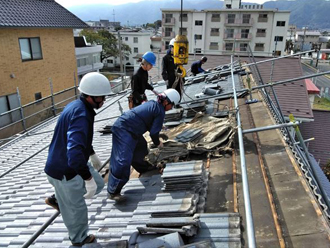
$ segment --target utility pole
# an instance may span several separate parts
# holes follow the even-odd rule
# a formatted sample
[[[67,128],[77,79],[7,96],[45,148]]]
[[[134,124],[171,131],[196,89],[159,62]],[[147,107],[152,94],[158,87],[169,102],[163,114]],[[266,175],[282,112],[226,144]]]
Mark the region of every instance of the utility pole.
[[[317,46],[317,56],[315,68],[316,67],[317,69],[318,65],[319,57],[322,43],[319,43]]]
[[[301,52],[302,51],[303,53],[304,49],[304,44],[306,32],[306,29],[308,29],[308,27],[303,27],[304,31],[302,42]]]

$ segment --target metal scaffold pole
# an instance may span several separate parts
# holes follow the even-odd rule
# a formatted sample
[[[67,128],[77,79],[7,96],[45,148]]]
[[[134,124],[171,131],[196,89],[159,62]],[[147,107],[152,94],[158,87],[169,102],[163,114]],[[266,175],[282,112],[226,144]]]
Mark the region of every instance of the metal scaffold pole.
[[[246,226],[248,242],[248,247],[251,248],[255,248],[256,246],[254,228],[254,224],[252,214],[251,204],[250,199],[248,179],[245,158],[245,152],[244,145],[242,128],[241,123],[238,103],[235,85],[234,75],[233,70],[234,70],[233,65],[233,54],[231,57],[231,74],[233,86],[233,92],[236,112],[237,124],[239,144],[240,159],[241,163],[242,182],[243,188],[244,204],[246,219]]]

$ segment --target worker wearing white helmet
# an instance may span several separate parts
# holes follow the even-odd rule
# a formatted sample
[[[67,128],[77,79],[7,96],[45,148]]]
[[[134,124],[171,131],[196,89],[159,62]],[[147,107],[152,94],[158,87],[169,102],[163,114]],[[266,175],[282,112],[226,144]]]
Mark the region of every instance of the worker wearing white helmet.
[[[93,137],[95,109],[99,108],[103,105],[106,95],[110,95],[111,91],[109,80],[100,73],[93,72],[85,75],[80,82],[79,89],[81,93],[80,98],[70,103],[65,107],[58,120],[55,128],[53,138],[50,145],[46,165],[44,170],[47,175],[48,180],[54,187],[56,195],[46,198],[45,202],[49,205],[61,212],[64,223],[68,230],[70,240],[74,246],[82,246],[85,244],[94,242],[96,236],[92,235],[88,235],[88,214],[85,199],[91,198],[102,190],[104,186],[104,180],[88,161],[89,157],[92,152],[92,141]]]
[[[151,139],[156,147],[162,147],[163,145],[159,138],[159,133],[162,128],[165,116],[165,112],[169,110],[174,106],[180,102],[180,94],[174,89],[168,89],[157,96],[157,101],[151,100],[128,111],[118,118],[112,127],[112,150],[110,160],[110,170],[107,190],[109,194],[109,198],[116,201],[121,201],[124,199],[120,193],[124,185],[128,182],[130,174],[130,166],[132,165],[138,172],[142,173],[156,167],[154,167],[145,162],[144,158],[148,154],[147,143],[143,136],[143,134],[149,131]]]

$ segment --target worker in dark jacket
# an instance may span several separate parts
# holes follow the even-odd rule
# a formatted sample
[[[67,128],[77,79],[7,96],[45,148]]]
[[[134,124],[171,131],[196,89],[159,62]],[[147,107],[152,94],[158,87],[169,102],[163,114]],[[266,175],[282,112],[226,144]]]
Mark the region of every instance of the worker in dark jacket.
[[[207,57],[204,57],[204,56],[199,60],[194,62],[191,66],[191,71],[195,77],[198,73],[205,72],[205,71],[202,67],[203,64],[207,61]]]
[[[70,239],[73,245],[78,246],[94,242],[96,236],[87,234],[88,230],[88,215],[85,200],[91,198],[102,190],[104,186],[103,178],[100,175],[88,162],[89,157],[92,153],[92,146],[94,118],[95,114],[94,109],[99,109],[103,104],[106,96],[111,93],[110,83],[106,77],[96,72],[85,74],[80,83],[79,90],[81,94],[80,98],[68,104],[64,109],[57,122],[49,149],[45,170],[49,182],[54,186],[55,192],[55,196],[49,197],[45,200],[47,204],[61,212],[64,223],[68,230]]]
[[[147,52],[143,55],[141,65],[137,72],[133,75],[131,82],[132,96],[133,106],[131,107],[135,107],[138,106],[142,104],[142,102],[147,101],[147,98],[145,94],[145,90],[147,89],[152,91],[156,94],[159,94],[154,90],[153,86],[148,83],[148,71],[152,69],[153,66],[155,66],[156,60],[156,56],[151,52]]]
[[[163,57],[162,62],[162,77],[165,82],[166,82],[167,88],[167,89],[174,88],[172,87],[177,77],[176,78],[176,74],[177,66],[174,64],[173,51],[175,39],[174,38],[170,41],[169,48],[166,55]],[[176,84],[175,88],[180,95],[181,98],[182,90],[182,85],[179,83]]]
[[[140,163],[140,169],[143,169],[142,161],[147,153],[148,155],[147,144],[143,136],[145,132],[149,131],[152,140],[155,146],[162,147],[162,143],[159,139],[159,133],[162,128],[166,111],[170,110],[173,106],[179,102],[180,98],[179,93],[173,89],[166,89],[163,94],[158,94],[157,101],[151,100],[126,112],[120,117],[116,121],[112,127],[112,149],[110,161],[110,170],[107,190],[109,194],[109,198],[116,201],[121,201],[124,199],[120,193],[124,185],[128,182],[130,174],[130,167],[134,165],[134,161]],[[146,168],[149,164],[145,164]]]

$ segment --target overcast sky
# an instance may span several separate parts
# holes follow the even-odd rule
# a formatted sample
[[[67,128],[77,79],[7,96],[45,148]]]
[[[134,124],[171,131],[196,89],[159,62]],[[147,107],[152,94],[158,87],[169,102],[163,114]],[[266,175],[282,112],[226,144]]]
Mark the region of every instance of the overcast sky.
[[[128,3],[134,3],[139,2],[144,0],[54,0],[63,6],[67,8],[68,7],[80,5],[93,4],[98,4],[103,3],[107,4],[118,5]],[[261,4],[268,0],[242,0],[242,3],[247,2],[251,2]],[[154,0],[152,1],[156,1],[158,0]]]

